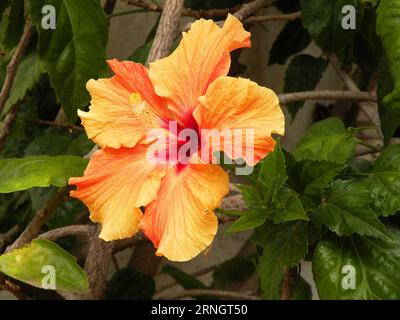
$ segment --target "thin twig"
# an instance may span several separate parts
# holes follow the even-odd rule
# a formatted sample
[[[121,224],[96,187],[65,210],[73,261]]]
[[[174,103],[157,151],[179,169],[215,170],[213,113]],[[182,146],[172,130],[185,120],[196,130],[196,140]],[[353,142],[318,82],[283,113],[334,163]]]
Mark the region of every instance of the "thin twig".
[[[229,291],[218,290],[206,289],[191,289],[175,294],[167,295],[160,298],[162,300],[175,300],[189,297],[208,296],[216,297],[226,299],[250,300],[262,300],[261,297],[254,295],[237,292]]]
[[[134,10],[129,10],[108,15],[108,19],[111,19],[117,17],[133,14],[139,13],[143,13],[147,11],[143,9],[136,9]]]
[[[117,0],[106,0],[105,4],[104,5],[104,12],[108,15],[112,14],[114,10]]]
[[[374,102],[377,101],[376,92],[345,91],[335,90],[323,90],[321,91],[312,91],[300,92],[281,94],[278,96],[281,104],[286,104],[292,102],[298,101],[315,100],[345,100],[366,101],[370,101]]]
[[[126,249],[131,248],[136,245],[147,242],[149,242],[149,239],[145,237],[143,233],[141,232],[140,232],[133,237],[127,239],[123,239],[114,241],[115,243],[113,252],[114,254]]]
[[[351,77],[346,71],[342,69],[342,65],[339,58],[336,55],[332,54],[327,54],[328,58],[331,64],[335,71],[342,80],[348,90],[356,92],[360,92],[360,91],[357,85]],[[372,111],[369,104],[368,103],[360,102],[359,105],[361,109],[365,114],[368,118],[371,123],[374,123],[374,116],[372,115]]]
[[[358,138],[354,138],[357,143],[366,147],[371,150],[375,151],[375,152],[379,153],[383,151],[383,148],[380,146],[373,145],[369,143]]]
[[[292,21],[300,17],[301,17],[301,11],[300,11],[288,14],[264,15],[250,17],[245,20],[245,23],[264,22],[271,21]]]
[[[6,252],[20,247],[28,243],[32,240],[37,237],[41,229],[54,212],[57,207],[66,199],[68,194],[71,189],[71,186],[65,186],[56,191],[49,200],[48,200],[43,208],[37,211],[36,215],[34,217],[28,225],[16,240],[11,246],[7,247]]]
[[[0,115],[2,112],[5,104],[9,96],[15,76],[19,65],[26,51],[33,29],[32,25],[32,21],[29,17],[25,23],[24,32],[16,49],[7,67],[7,70],[3,85],[0,94]]]
[[[233,14],[238,18],[238,19],[242,21],[246,19],[248,17],[253,14],[260,9],[264,7],[268,7],[274,4],[275,0],[256,0],[254,1],[249,3],[243,4],[241,8]]]
[[[208,19],[212,18],[221,17],[226,17],[230,13],[234,12],[241,6],[236,6],[232,8],[220,9],[199,10],[195,10],[188,8],[184,8],[181,13],[181,16],[192,17],[197,19],[204,18]],[[154,3],[150,3],[143,1],[136,1],[132,0],[127,2],[128,4],[142,8],[148,11],[157,12],[163,12],[163,6]]]
[[[167,283],[159,287],[155,293],[154,299],[158,299],[159,294],[166,290],[176,286],[179,285],[174,279],[169,283]],[[211,265],[213,266],[209,266],[203,269],[201,269],[191,274],[192,277],[196,277],[196,278],[209,273],[217,269],[218,265]],[[161,274],[161,273],[162,272],[158,273]]]
[[[84,236],[89,237],[93,232],[96,227],[91,225],[70,225],[72,226],[67,226],[51,230],[45,233],[41,234],[38,238],[47,240],[54,241],[60,238],[68,236]]]
[[[59,122],[44,120],[39,119],[31,121],[37,124],[48,125],[46,126],[51,126],[68,129],[69,130],[73,130],[82,132],[85,131],[83,127],[79,126],[71,125],[63,123],[59,123]]]
[[[3,247],[13,240],[13,239],[17,234],[19,229],[17,225],[14,226],[6,232],[2,234],[0,234],[0,254],[2,251]]]
[[[12,107],[10,111],[6,116],[3,122],[3,125],[0,130],[0,152],[5,146],[5,144],[8,137],[12,131],[12,128],[16,120],[18,111],[21,103],[17,103]]]

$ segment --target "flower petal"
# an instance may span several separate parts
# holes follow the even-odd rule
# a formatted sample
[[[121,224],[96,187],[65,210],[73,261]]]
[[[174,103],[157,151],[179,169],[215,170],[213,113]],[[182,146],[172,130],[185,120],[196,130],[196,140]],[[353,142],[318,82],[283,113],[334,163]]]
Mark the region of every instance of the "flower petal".
[[[130,93],[139,93],[142,98],[146,101],[151,111],[163,120],[168,120],[170,116],[166,100],[156,94],[152,83],[149,77],[147,69],[143,65],[129,61],[123,61],[121,62],[116,59],[106,61],[115,75],[115,81],[119,83]]]
[[[165,100],[157,96],[151,83],[146,70],[142,65],[131,62],[118,62],[116,59],[108,62],[117,75],[108,79],[90,80],[87,84],[87,88],[92,98],[89,112],[84,112],[78,109],[78,114],[81,118],[84,127],[89,138],[102,147],[118,148],[122,146],[127,147],[133,147],[143,138],[149,128],[156,127],[162,125],[169,112],[166,106]]]
[[[201,165],[189,165],[177,171],[177,167],[171,168],[163,179],[156,200],[146,207],[140,226],[157,248],[157,255],[163,256],[173,261],[188,261],[197,255],[211,243],[217,231],[218,223],[213,210],[220,205],[222,199],[229,191],[228,175],[217,165]]]
[[[91,159],[88,167],[85,171],[83,177],[70,179],[69,184],[76,185],[77,189],[71,192],[71,196],[80,199],[89,208],[91,220],[102,224],[102,229],[100,237],[106,241],[131,237],[138,231],[138,226],[142,213],[139,207],[144,206],[154,200],[161,183],[161,179],[165,174],[165,168],[154,163],[150,163],[146,158],[147,146],[139,145],[134,148],[104,149],[95,152]]]
[[[284,116],[279,104],[278,98],[272,90],[259,86],[255,83],[247,79],[227,77],[224,76],[219,78],[210,85],[205,95],[200,98],[200,104],[195,110],[193,115],[198,124],[200,129],[209,129],[211,134],[202,136],[202,147],[211,151],[224,151],[231,159],[244,158],[249,165],[253,165],[263,158],[274,149],[275,142],[270,135],[274,133],[280,135],[284,135]],[[223,138],[211,140],[215,135],[212,129],[217,130]],[[224,130],[231,133],[231,138],[224,139]],[[254,144],[245,143],[249,137]],[[250,131],[254,134],[252,139]],[[246,129],[251,130],[246,133]]]
[[[169,98],[169,108],[185,123],[198,103],[198,98],[206,92],[208,85],[218,77],[228,73],[230,65],[230,59],[229,52],[237,48],[250,46],[250,34],[244,30],[241,22],[233,16],[229,15],[222,30],[211,20],[200,19],[193,23],[189,33],[183,33],[183,38],[178,47],[170,56],[150,64],[150,77],[154,85],[156,93],[161,96]]]

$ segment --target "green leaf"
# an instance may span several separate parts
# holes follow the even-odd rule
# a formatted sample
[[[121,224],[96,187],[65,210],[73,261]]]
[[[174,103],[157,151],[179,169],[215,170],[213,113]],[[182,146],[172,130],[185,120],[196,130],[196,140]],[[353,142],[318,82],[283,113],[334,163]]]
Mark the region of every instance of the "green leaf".
[[[56,290],[74,292],[87,292],[89,289],[88,281],[85,273],[76,262],[76,258],[71,255],[53,242],[41,239],[37,239],[22,248],[13,250],[0,256],[0,271],[11,277],[39,288],[43,288],[42,283],[46,284],[46,275],[51,276],[51,268],[55,273],[55,282]]]
[[[293,153],[296,160],[299,161],[306,159],[321,161],[323,160],[341,164],[344,164],[349,157],[353,155],[355,151],[356,143],[350,133],[346,129],[342,121],[338,118],[332,117],[314,124],[300,141]]]
[[[30,52],[21,62],[17,70],[15,78],[10,93],[10,95],[7,101],[3,110],[3,115],[7,113],[16,103],[24,98],[27,92],[33,88],[37,83],[39,81],[42,70],[40,66],[39,59],[36,52]]]
[[[353,54],[354,60],[365,72],[371,73],[375,71],[382,56],[383,48],[379,37],[376,31],[376,26],[377,14],[375,9],[370,6],[361,6],[357,14],[358,18],[357,33],[353,45]]]
[[[1,20],[1,19],[5,10],[10,6],[11,2],[11,0],[4,0],[0,2],[0,22]]]
[[[285,266],[292,267],[298,264],[305,256],[308,250],[307,229],[307,224],[304,222],[291,222],[277,225],[267,224],[257,229],[255,237],[255,242],[263,247],[263,252],[260,258],[258,272],[260,277],[262,294],[267,299],[279,299],[280,295],[280,288]]]
[[[273,152],[269,153],[267,157],[262,160],[258,176],[258,180],[262,183],[262,190],[265,194],[265,199],[273,201],[275,199],[276,195],[280,189],[286,181],[288,177],[286,171],[285,159],[280,145],[279,139],[276,144]]]
[[[262,215],[265,214],[265,215],[269,213],[269,206],[267,206],[264,199],[265,193],[261,187],[257,185],[261,184],[257,181],[253,181],[251,185],[237,185],[237,186],[241,193],[248,208],[255,213],[258,212]],[[243,214],[249,213],[246,211],[241,213]]]
[[[303,277],[299,276],[298,276],[294,284],[293,289],[293,293],[292,300],[311,300],[312,298],[312,291],[310,285],[305,281]]]
[[[68,201],[64,201],[62,204],[57,207],[51,217],[46,223],[47,228],[52,229],[58,228],[73,224],[76,219],[84,210],[84,206],[82,202],[76,199],[69,199]],[[32,211],[35,212],[40,209],[44,207],[45,204],[56,191],[56,187],[50,187],[46,188],[32,188],[28,190],[29,196],[31,201]]]
[[[396,227],[386,227],[391,237],[385,240],[380,239],[356,236],[340,238],[335,237],[319,242],[315,250],[312,263],[312,269],[316,285],[321,299],[335,299],[346,300],[353,299],[357,300],[374,299],[387,299],[400,300],[400,274],[398,271],[400,268],[400,230]],[[342,269],[345,265],[354,267],[355,275],[355,289],[344,289],[342,285],[343,278],[348,274],[344,271],[342,274]]]
[[[245,281],[255,272],[255,267],[253,262],[245,258],[241,257],[235,257],[226,261],[222,264],[214,271],[213,275],[214,283],[213,287],[222,290],[226,289],[229,284],[232,284]]]
[[[383,151],[375,162],[372,172],[366,180],[368,186],[371,199],[370,204],[376,215],[386,217],[395,213],[400,210],[400,145],[390,145]]]
[[[377,11],[378,15],[377,20],[377,32],[381,39],[389,64],[389,69],[394,81],[394,86],[393,91],[384,98],[384,104],[386,108],[395,110],[400,113],[400,53],[400,1],[380,1],[380,3]]]
[[[47,187],[51,185],[60,187],[65,185],[70,177],[75,176],[81,176],[87,164],[87,159],[74,156],[59,156],[55,157],[43,156],[33,156],[35,157],[16,158],[4,159],[0,160],[0,193],[6,193],[24,190],[34,187]]]
[[[152,47],[155,35],[156,35],[157,28],[159,24],[159,19],[157,19],[157,20],[153,27],[148,34],[144,44],[137,48],[127,59],[128,60],[145,65],[146,65],[147,59]]]
[[[312,221],[317,225],[326,225],[340,236],[346,236],[355,233],[362,235],[367,235],[376,237],[387,238],[387,234],[384,226],[379,220],[374,212],[369,206],[370,198],[370,192],[366,184],[361,182],[357,182],[340,180],[337,180],[332,183],[330,188],[327,190],[324,202],[320,206],[312,215]]]
[[[324,51],[336,53],[341,56],[343,56],[347,46],[352,43],[356,31],[352,29],[344,30],[342,26],[342,20],[344,16],[342,13],[342,8],[346,5],[352,5],[357,8],[358,0],[337,0],[333,1],[319,0],[301,0],[302,21],[315,43]]]
[[[386,56],[384,55],[381,60],[379,66],[379,71],[377,88],[378,104],[382,132],[384,136],[384,144],[388,145],[395,132],[399,128],[400,124],[400,101],[397,103],[388,104],[384,103],[384,98],[392,92],[394,88],[394,81],[389,69],[389,63]]]
[[[327,161],[322,161],[302,160],[294,165],[289,174],[289,183],[298,193],[308,197],[319,203],[323,192],[327,188],[329,183],[347,166]]]
[[[112,300],[147,300],[151,299],[154,294],[155,290],[155,283],[154,279],[150,276],[143,273],[139,272],[133,268],[129,267],[118,270],[107,283],[106,294],[107,299]]]
[[[153,41],[153,40],[147,42],[135,50],[127,59],[127,60],[131,61],[145,65],[147,61],[148,56],[152,47]]]
[[[3,17],[0,22],[0,49],[4,51],[10,51],[18,44],[23,32],[24,24],[24,0],[11,0],[11,4],[8,11],[6,11]],[[6,8],[2,7],[0,9],[4,10]],[[7,2],[3,5],[7,6]]]
[[[278,202],[273,204],[273,213],[271,218],[275,224],[298,220],[304,220],[308,221],[309,219],[297,194],[291,189],[287,187],[283,187],[279,192],[278,197]]]
[[[371,172],[373,167],[372,163],[369,161],[365,159],[361,158],[355,158],[348,162],[348,174],[353,174],[358,175]]]
[[[162,272],[167,274],[169,275],[186,290],[191,289],[207,289],[207,286],[202,283],[202,282],[198,280],[193,276],[190,275],[171,265],[166,265],[162,268]],[[196,299],[203,300],[213,300],[216,298],[205,296],[200,296]]]
[[[288,58],[293,55],[300,52],[307,47],[311,43],[311,39],[307,31],[303,26],[300,19],[296,19],[293,21],[289,21],[282,30],[275,41],[273,45],[269,54],[269,66],[276,63],[281,64],[285,64]]]
[[[287,93],[305,91],[310,91],[315,89],[328,65],[325,59],[321,58],[316,58],[310,55],[302,54],[294,57],[291,61],[285,73],[284,86],[283,91]],[[287,105],[288,109],[292,116],[294,118],[298,110],[302,108],[305,102],[294,102]]]
[[[25,152],[25,156],[42,155],[44,154],[52,156],[63,155],[72,155],[81,156],[85,155],[93,148],[94,144],[92,141],[87,138],[86,134],[83,133],[77,136],[68,132],[64,130],[58,130],[50,129],[52,130],[47,130],[41,134],[35,137],[30,144],[26,147]]]
[[[105,48],[108,36],[108,23],[107,18],[98,0],[89,0],[77,2],[76,0],[30,0],[30,12],[39,33],[39,56],[45,70],[49,73],[51,83],[58,99],[71,123],[77,118],[76,110],[89,104],[90,98],[85,86],[87,81],[92,78],[98,78],[106,74],[106,59]],[[55,30],[41,28],[42,15],[41,10],[44,4],[54,6],[57,13],[57,26]]]
[[[267,219],[267,215],[270,213],[267,211],[263,214],[259,212],[252,212],[250,211],[240,216],[240,218],[233,222],[226,232],[230,233],[234,233],[243,231],[256,228],[262,225]]]

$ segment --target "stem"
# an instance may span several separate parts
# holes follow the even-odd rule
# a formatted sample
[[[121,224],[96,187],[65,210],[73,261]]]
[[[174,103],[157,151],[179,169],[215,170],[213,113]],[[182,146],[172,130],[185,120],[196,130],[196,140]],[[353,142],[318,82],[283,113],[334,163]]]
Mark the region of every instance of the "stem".
[[[285,271],[281,288],[281,299],[284,300],[291,300],[293,296],[294,285],[297,278],[298,273],[297,272],[297,266],[291,268],[287,267]]]
[[[49,231],[40,235],[39,238],[48,240],[53,241],[63,237],[70,236],[84,236],[89,237],[96,227],[89,225],[70,225],[72,226],[68,226],[55,229]]]
[[[370,149],[379,153],[380,153],[384,150],[379,146],[376,146],[368,143],[358,138],[354,137],[354,139],[357,143],[366,147]]]
[[[5,147],[6,141],[12,130],[12,128],[16,120],[18,111],[20,106],[20,103],[16,103],[11,109],[10,111],[6,116],[4,120],[3,125],[0,130],[0,151]]]
[[[25,24],[24,31],[23,35],[7,67],[7,71],[6,75],[0,94],[0,115],[2,112],[5,104],[9,96],[15,76],[19,65],[24,55],[28,45],[32,32],[33,28],[31,19],[29,17]]]
[[[6,252],[20,247],[28,243],[32,240],[37,237],[41,229],[54,212],[57,207],[63,202],[71,189],[70,185],[61,188],[56,192],[53,195],[46,203],[42,209],[38,210],[36,214],[32,220],[25,229],[11,246],[7,247]]]
[[[68,129],[68,130],[72,130],[84,132],[85,131],[83,127],[79,126],[72,125],[61,123],[63,122],[50,121],[38,119],[39,120],[34,120],[31,122],[38,124],[44,125],[51,126]]]
[[[204,18],[208,19],[218,17],[226,17],[230,13],[235,12],[241,6],[236,6],[236,7],[224,9],[219,9],[199,10],[195,10],[188,8],[182,8],[181,16],[193,17],[197,19]],[[139,0],[139,1],[130,0],[127,4],[142,8],[147,11],[156,12],[163,12],[164,7],[160,5],[155,2],[151,3]]]
[[[116,17],[132,14],[139,13],[148,12],[144,9],[137,9],[133,10],[130,10],[122,12],[112,14],[108,15],[108,19],[110,19]]]
[[[240,20],[242,21],[248,17],[249,16],[253,14],[261,8],[270,6],[276,1],[274,0],[256,0],[254,1],[249,3],[243,4],[241,8],[237,11],[236,11],[234,15]]]
[[[286,104],[292,102],[298,101],[315,100],[345,100],[368,101],[376,101],[377,99],[376,94],[372,92],[359,92],[344,90],[346,91],[334,90],[323,90],[321,91],[310,91],[281,94],[278,96],[281,104]]]
[[[291,21],[301,17],[301,11],[300,11],[288,14],[286,14],[268,15],[256,16],[250,17],[245,20],[245,23],[261,22],[272,21]]]

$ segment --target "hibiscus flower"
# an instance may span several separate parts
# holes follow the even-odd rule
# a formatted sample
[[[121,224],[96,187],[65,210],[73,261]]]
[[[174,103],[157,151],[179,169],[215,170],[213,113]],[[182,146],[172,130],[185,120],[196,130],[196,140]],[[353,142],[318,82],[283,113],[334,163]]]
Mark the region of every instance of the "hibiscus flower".
[[[103,226],[99,237],[107,241],[131,237],[141,229],[157,248],[156,254],[174,261],[185,261],[193,258],[210,245],[218,229],[218,222],[213,210],[218,207],[229,190],[228,174],[217,164],[203,163],[195,153],[191,155],[192,162],[182,164],[179,160],[163,163],[148,160],[149,148],[157,144],[160,150],[160,140],[149,139],[148,133],[156,129],[168,136],[175,135],[185,129],[197,132],[206,128],[211,133],[196,144],[198,151],[214,146],[234,160],[241,154],[249,165],[254,165],[274,149],[275,142],[271,134],[284,134],[284,119],[276,93],[247,79],[228,77],[231,50],[250,46],[250,33],[245,31],[240,21],[230,14],[223,27],[219,27],[211,20],[197,20],[183,37],[177,49],[169,56],[150,64],[149,70],[140,64],[127,61],[112,60],[107,62],[115,75],[109,79],[90,80],[86,86],[92,98],[89,112],[77,111],[88,136],[102,148],[93,155],[83,177],[71,178],[69,183],[77,187],[70,195],[85,203],[89,210],[91,220]],[[245,129],[253,129],[252,152],[246,154],[246,146],[236,141],[228,148],[222,143],[215,146],[212,140],[213,131]],[[167,158],[171,157],[170,144],[163,146]],[[170,122],[177,122],[177,133],[170,130]],[[183,147],[178,141],[177,148]]]

